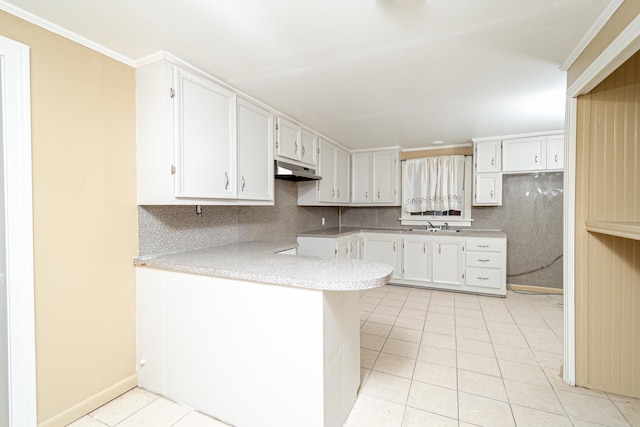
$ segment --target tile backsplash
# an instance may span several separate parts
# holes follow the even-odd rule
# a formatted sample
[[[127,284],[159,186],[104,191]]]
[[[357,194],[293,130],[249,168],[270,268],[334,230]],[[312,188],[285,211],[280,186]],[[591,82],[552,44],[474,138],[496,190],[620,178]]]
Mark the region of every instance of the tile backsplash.
[[[513,284],[562,288],[563,282],[563,173],[547,173],[541,174],[503,175],[503,205],[496,207],[474,207],[472,211],[473,224],[471,228],[484,229],[499,229],[507,233],[507,283]],[[341,221],[342,226],[367,227],[400,227],[401,207],[382,207],[380,208],[342,208]]]
[[[336,227],[339,223],[339,212],[337,207],[297,207],[297,183],[275,180],[275,206],[203,206],[202,215],[197,215],[195,206],[138,206],[138,237],[139,255],[178,251],[253,240],[296,242],[296,233],[323,228],[321,218],[325,218],[325,227]]]
[[[366,208],[302,207],[297,206],[297,183],[275,180],[275,206],[203,206],[203,215],[196,215],[195,206],[139,206],[139,255],[186,250],[252,240],[271,240],[295,242],[296,233],[341,225],[366,228],[400,227],[399,219],[401,212],[399,207]],[[507,233],[507,283],[514,284],[563,288],[563,173],[548,173],[544,174],[504,175],[503,180],[503,205],[498,207],[473,207],[473,228],[499,229]],[[321,225],[321,218],[325,218],[325,226]]]

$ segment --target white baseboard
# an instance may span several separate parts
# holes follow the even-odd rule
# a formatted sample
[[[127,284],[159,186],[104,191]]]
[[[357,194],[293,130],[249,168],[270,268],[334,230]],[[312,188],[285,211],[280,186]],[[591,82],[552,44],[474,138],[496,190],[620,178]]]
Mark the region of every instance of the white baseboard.
[[[56,415],[38,424],[38,427],[57,427],[64,426],[82,417],[108,402],[137,386],[138,384],[138,378],[137,373],[124,379],[79,403]]]
[[[511,284],[507,284],[507,288],[511,290],[518,291],[538,293],[545,293],[563,295],[563,288],[556,288],[537,286],[523,285]]]

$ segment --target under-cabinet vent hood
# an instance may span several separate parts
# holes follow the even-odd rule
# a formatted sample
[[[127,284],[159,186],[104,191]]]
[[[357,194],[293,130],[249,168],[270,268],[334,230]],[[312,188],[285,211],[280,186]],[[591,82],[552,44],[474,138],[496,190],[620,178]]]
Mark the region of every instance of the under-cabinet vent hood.
[[[322,176],[316,175],[316,170],[277,160],[275,162],[275,178],[290,181],[302,181],[321,180]]]

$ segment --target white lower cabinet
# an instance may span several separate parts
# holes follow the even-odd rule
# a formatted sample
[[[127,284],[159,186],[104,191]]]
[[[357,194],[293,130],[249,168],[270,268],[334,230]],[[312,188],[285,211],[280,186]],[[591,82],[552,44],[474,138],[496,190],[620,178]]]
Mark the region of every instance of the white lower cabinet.
[[[506,239],[486,238],[478,238],[467,238],[465,242],[466,252],[465,256],[466,282],[465,286],[474,292],[493,293],[506,295]]]
[[[373,261],[385,263],[390,265],[394,268],[390,279],[402,279],[402,235],[386,233],[363,233],[362,238],[362,258],[367,261]]]
[[[359,259],[360,238],[358,233],[339,237],[315,237],[301,236],[297,237],[298,248],[297,249],[297,255],[306,256],[312,256],[331,257],[353,259]]]
[[[432,283],[449,286],[461,287],[464,283],[463,259],[464,241],[460,238],[447,238],[433,237],[433,255],[432,260],[433,276]]]
[[[471,237],[454,233],[450,234],[390,233],[363,231],[356,234],[352,233],[339,237],[316,237],[302,236],[298,237],[298,255],[346,258],[361,258],[367,261],[383,262],[393,267],[391,282],[397,284],[502,296],[506,296],[506,237]],[[361,252],[356,250],[361,246]]]
[[[417,236],[409,236],[404,238],[403,245],[403,280],[416,282],[419,284],[423,282],[432,282],[432,276],[431,260],[432,252],[432,242],[430,238]]]

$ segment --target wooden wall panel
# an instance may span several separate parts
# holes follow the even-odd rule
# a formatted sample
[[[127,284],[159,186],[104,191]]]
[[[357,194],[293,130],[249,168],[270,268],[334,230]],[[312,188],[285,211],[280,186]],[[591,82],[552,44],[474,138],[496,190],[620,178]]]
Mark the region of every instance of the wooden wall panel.
[[[588,221],[621,222],[640,222],[640,151],[638,141],[640,130],[640,54],[637,53],[591,92],[578,99],[576,187],[576,381],[578,385],[640,398],[640,293],[640,240],[588,232],[584,224]]]

